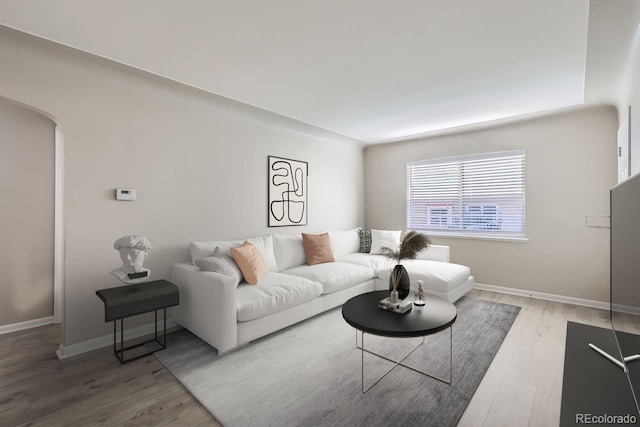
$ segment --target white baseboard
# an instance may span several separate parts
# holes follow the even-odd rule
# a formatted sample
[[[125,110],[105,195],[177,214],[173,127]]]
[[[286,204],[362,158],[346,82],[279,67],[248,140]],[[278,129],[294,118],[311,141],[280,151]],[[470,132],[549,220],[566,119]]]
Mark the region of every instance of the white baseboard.
[[[625,313],[640,316],[640,307],[635,307],[622,305],[618,304],[614,304],[612,309],[616,312]]]
[[[46,325],[53,324],[53,316],[21,322],[7,325],[0,326],[0,335],[32,328]]]
[[[583,306],[610,311],[610,302],[597,301],[579,298],[539,292],[505,287],[499,286],[476,283],[474,287],[476,289],[513,295],[533,298],[569,304]],[[613,304],[613,310],[616,312],[640,316],[640,307],[629,306],[617,304]]]
[[[109,334],[104,336],[81,342],[73,345],[65,346],[61,343],[56,353],[59,359],[65,359],[109,346],[113,346],[113,334]],[[126,341],[146,335],[154,333],[154,326],[152,322],[132,329],[125,329],[124,333]],[[170,317],[167,321],[167,329],[178,326]],[[164,325],[162,321],[158,321],[158,333],[162,333]],[[116,332],[116,339],[119,347],[120,332]]]
[[[606,310],[610,310],[610,303],[606,302],[586,299],[560,295],[546,293],[499,286],[475,283],[474,289],[482,290],[513,295],[533,298],[569,304],[589,307]],[[627,307],[630,309],[637,310],[639,315],[640,313],[637,308]]]

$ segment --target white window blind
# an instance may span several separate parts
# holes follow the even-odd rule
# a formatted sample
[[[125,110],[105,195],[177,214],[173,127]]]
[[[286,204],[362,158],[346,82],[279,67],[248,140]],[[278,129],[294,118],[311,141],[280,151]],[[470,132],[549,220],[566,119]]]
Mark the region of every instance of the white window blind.
[[[407,229],[426,231],[434,234],[461,235],[479,235],[510,238],[523,238],[525,230],[525,150],[512,151],[411,162],[407,163]]]

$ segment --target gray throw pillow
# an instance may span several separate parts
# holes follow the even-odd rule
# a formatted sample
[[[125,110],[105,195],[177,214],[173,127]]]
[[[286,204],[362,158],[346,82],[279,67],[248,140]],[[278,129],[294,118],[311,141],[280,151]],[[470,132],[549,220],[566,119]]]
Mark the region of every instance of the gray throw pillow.
[[[220,274],[234,278],[236,280],[236,284],[239,284],[243,277],[237,265],[231,257],[231,256],[225,253],[220,247],[216,247],[210,256],[206,258],[198,259],[195,262],[198,267],[202,270],[216,272]]]
[[[370,253],[372,242],[371,232],[370,230],[366,231],[362,229],[359,230],[360,238],[360,245],[359,252],[362,253]]]

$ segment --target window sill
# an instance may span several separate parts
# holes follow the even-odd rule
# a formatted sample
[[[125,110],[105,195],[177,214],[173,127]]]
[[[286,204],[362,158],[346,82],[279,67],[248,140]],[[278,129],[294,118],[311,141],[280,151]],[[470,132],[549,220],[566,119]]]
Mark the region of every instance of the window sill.
[[[526,237],[522,236],[497,236],[484,234],[466,233],[461,232],[459,233],[447,233],[430,230],[416,230],[414,231],[419,231],[424,233],[431,237],[446,238],[458,239],[481,240],[485,240],[505,242],[511,242],[518,243],[527,242],[530,240]]]

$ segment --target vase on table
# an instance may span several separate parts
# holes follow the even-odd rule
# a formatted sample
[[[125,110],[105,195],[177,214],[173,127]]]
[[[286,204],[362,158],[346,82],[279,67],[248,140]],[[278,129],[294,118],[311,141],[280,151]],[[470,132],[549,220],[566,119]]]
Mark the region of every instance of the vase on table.
[[[395,279],[396,285],[395,289],[398,293],[398,298],[401,300],[405,299],[410,293],[410,281],[409,276],[406,270],[403,265],[399,264],[392,269],[391,274],[389,281],[389,289],[390,293],[394,291],[394,287],[393,284]]]
[[[403,259],[415,259],[421,251],[425,250],[430,246],[431,242],[428,236],[416,231],[409,231],[401,242],[397,246],[387,247],[383,246],[378,249],[377,254],[382,255],[390,259],[394,260],[398,263],[391,271],[389,286],[390,292],[397,289],[400,299],[404,299],[410,294],[410,281],[409,276],[404,266],[400,264]]]

